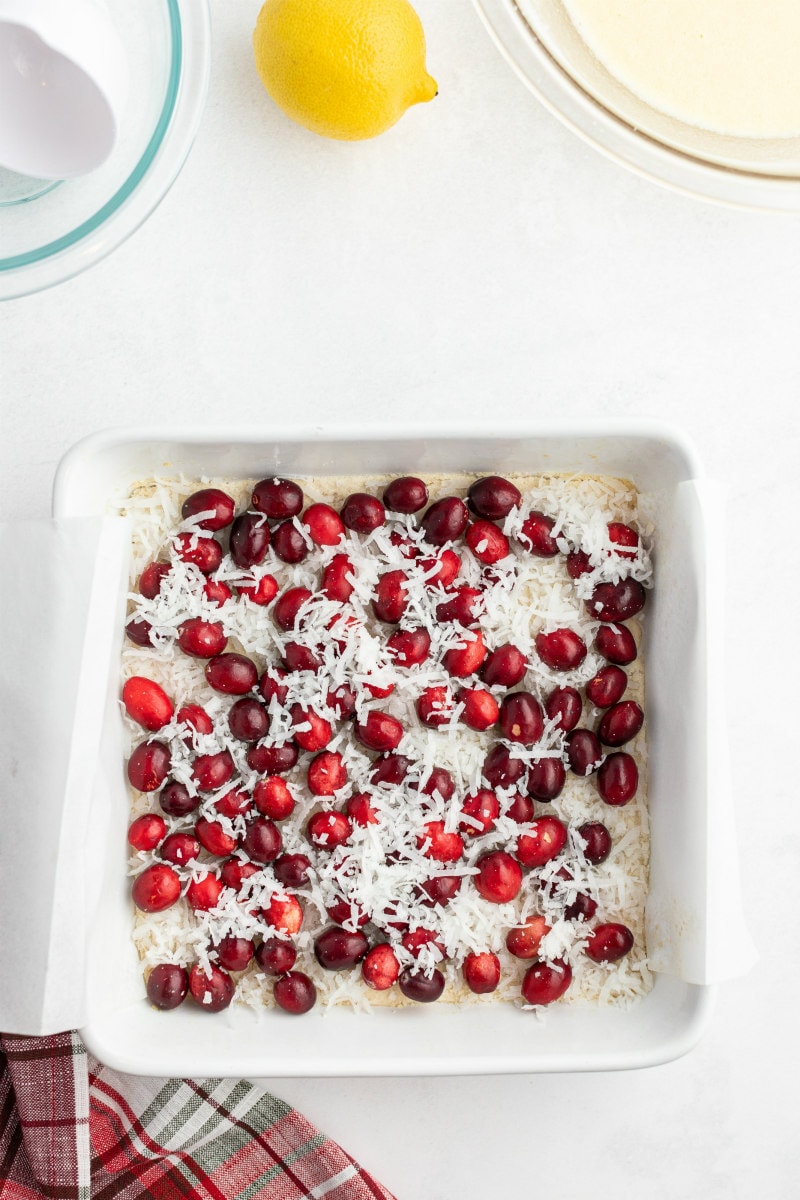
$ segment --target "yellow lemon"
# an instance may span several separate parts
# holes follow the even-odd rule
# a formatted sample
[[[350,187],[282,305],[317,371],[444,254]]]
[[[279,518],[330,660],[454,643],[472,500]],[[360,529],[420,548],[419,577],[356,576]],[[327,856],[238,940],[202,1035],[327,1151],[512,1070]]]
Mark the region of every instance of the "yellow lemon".
[[[266,0],[259,14],[253,38],[256,66],[267,92],[288,116],[318,134],[347,141],[373,137],[392,126],[411,105],[434,98],[438,85],[426,71],[424,34],[418,15],[406,0]]]

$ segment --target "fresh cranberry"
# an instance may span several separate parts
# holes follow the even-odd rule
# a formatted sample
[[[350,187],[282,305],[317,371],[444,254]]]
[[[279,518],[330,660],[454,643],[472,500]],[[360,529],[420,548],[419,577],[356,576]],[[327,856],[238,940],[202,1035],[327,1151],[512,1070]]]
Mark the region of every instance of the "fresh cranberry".
[[[195,824],[195,834],[202,846],[211,854],[221,857],[229,856],[237,846],[236,838],[228,834],[218,822],[209,820],[201,816]]]
[[[317,937],[314,944],[314,953],[317,960],[324,969],[336,971],[353,966],[363,958],[369,949],[369,941],[361,931],[349,932],[337,926],[331,926]]]
[[[163,743],[158,741],[142,742],[133,750],[127,765],[128,780],[135,789],[144,792],[156,791],[167,777],[171,762],[169,748]]]
[[[238,583],[237,588],[240,595],[244,596],[259,607],[265,607],[273,601],[278,593],[278,582],[272,574],[264,574],[257,582],[247,583]]]
[[[538,1006],[549,1004],[559,999],[568,989],[572,980],[572,970],[568,963],[562,960],[556,960],[550,963],[538,962],[530,967],[524,976],[521,989],[523,997],[528,1004]]]
[[[274,520],[280,520],[298,515],[302,511],[303,493],[299,485],[292,481],[277,477],[271,477],[259,481],[254,487],[251,500],[252,508]]]
[[[245,742],[257,742],[266,735],[269,725],[269,717],[263,705],[252,697],[243,697],[233,704],[228,713],[228,723],[232,736],[238,740]]]
[[[633,798],[638,788],[638,767],[633,757],[625,752],[618,752],[607,756],[597,774],[597,786],[601,797],[609,806],[624,806]]]
[[[227,638],[221,625],[215,622],[206,621],[200,618],[189,618],[179,627],[178,636],[178,645],[184,653],[193,657],[206,658],[211,658],[221,653],[224,649],[227,642]]]
[[[619,622],[627,620],[638,613],[644,607],[646,595],[641,583],[629,577],[617,583],[601,583],[594,590],[591,599],[586,602],[587,610],[594,619],[604,622]]]
[[[323,651],[320,645],[314,648],[295,641],[290,641],[285,644],[282,659],[283,666],[289,673],[304,672],[317,672],[323,665]]]
[[[470,728],[480,732],[486,731],[497,723],[500,713],[500,708],[494,696],[488,691],[478,688],[465,688],[459,693],[458,700],[464,706],[459,718]]]
[[[509,540],[496,525],[489,521],[479,520],[470,525],[466,531],[465,540],[470,550],[481,563],[491,565],[507,557],[510,552]]]
[[[535,819],[527,829],[519,836],[516,852],[517,859],[526,867],[540,867],[555,858],[563,849],[567,841],[567,830],[563,822],[552,816],[543,816]]]
[[[282,839],[279,829],[268,817],[258,816],[247,824],[247,828],[240,842],[241,847],[253,862],[262,864],[274,861],[282,850]]]
[[[607,828],[602,822],[585,822],[578,830],[578,834],[585,844],[583,851],[584,859],[593,865],[600,864],[608,858],[612,847],[612,838]]]
[[[378,581],[372,601],[372,608],[375,615],[378,619],[387,623],[398,623],[406,610],[408,600],[407,588],[408,576],[404,570],[394,570],[386,573]]]
[[[483,898],[490,902],[499,904],[509,902],[515,898],[519,892],[522,884],[522,870],[515,858],[505,851],[497,850],[484,855],[477,860],[478,873],[474,878],[476,889]]]
[[[187,890],[186,899],[192,909],[202,911],[207,911],[214,908],[219,901],[224,886],[221,880],[212,874],[206,874],[198,879],[191,881]]]
[[[478,588],[462,586],[450,593],[447,599],[437,604],[436,609],[437,620],[442,623],[455,622],[467,628],[477,625],[485,610],[485,599],[483,594]]]
[[[354,691],[349,685],[344,684],[327,692],[325,702],[326,706],[334,711],[340,720],[344,720],[352,716],[356,709],[356,695]]]
[[[471,511],[481,517],[491,520],[503,519],[515,508],[522,504],[522,495],[518,488],[505,478],[495,475],[481,478],[473,482],[469,488],[467,502]]]
[[[211,964],[207,973],[196,963],[191,969],[189,976],[189,988],[193,998],[200,1008],[211,1013],[222,1011],[230,1005],[233,999],[235,987],[228,973]]]
[[[275,936],[271,936],[264,939],[255,953],[256,962],[262,971],[269,976],[281,976],[292,970],[296,962],[297,952],[295,948],[290,942]]]
[[[370,749],[382,752],[394,751],[403,737],[403,726],[397,719],[384,712],[374,710],[368,713],[365,720],[357,722],[355,726],[355,736],[362,744]]]
[[[309,552],[309,546],[304,536],[292,520],[286,520],[274,528],[272,532],[272,547],[276,556],[282,561],[291,564],[296,564],[304,560]]]
[[[175,832],[168,835],[164,840],[160,848],[160,854],[162,859],[174,865],[184,866],[196,860],[201,852],[201,845],[198,839],[185,832]]]
[[[526,824],[534,818],[534,805],[530,796],[522,792],[516,792],[511,802],[505,811],[505,816],[519,824]]]
[[[586,693],[588,701],[599,708],[608,708],[617,703],[622,698],[627,686],[627,676],[625,671],[617,665],[609,664],[601,669],[586,685]]]
[[[370,773],[371,783],[379,785],[385,783],[395,787],[404,781],[412,762],[405,756],[393,752],[384,755],[374,761]]]
[[[230,539],[230,553],[235,565],[244,570],[249,569],[263,562],[270,544],[270,529],[267,521],[263,514],[256,512],[245,512],[236,517],[231,528]]]
[[[425,484],[420,478],[409,476],[395,478],[385,487],[383,495],[383,502],[386,508],[392,511],[407,514],[412,514],[424,508],[428,501],[428,492]]]
[[[454,862],[461,858],[465,849],[463,839],[459,833],[445,831],[444,821],[435,820],[426,823],[422,831],[417,837],[417,846],[425,856],[439,862],[446,863]]]
[[[523,761],[512,756],[508,747],[500,744],[494,746],[484,760],[483,769],[483,776],[491,788],[510,788],[525,774],[526,767]]]
[[[273,871],[277,879],[283,886],[298,889],[306,886],[309,881],[309,873],[312,865],[310,859],[304,854],[297,853],[293,854],[280,854],[273,864]]]
[[[420,898],[420,902],[427,907],[445,907],[460,891],[463,881],[463,876],[442,875],[433,877],[418,885],[425,896]]]
[[[198,806],[200,801],[198,796],[192,796],[184,784],[174,780],[167,783],[159,795],[159,802],[162,809],[168,815],[176,817],[183,817],[194,811]]]
[[[152,636],[152,627],[151,623],[141,618],[131,618],[126,624],[125,629],[126,635],[130,641],[139,646],[144,647],[149,647],[153,645]]]
[[[260,868],[254,863],[236,857],[232,857],[225,860],[220,866],[220,879],[224,886],[238,892],[246,880],[259,872]]]
[[[563,789],[566,779],[566,773],[564,765],[560,759],[553,757],[548,757],[535,761],[530,767],[527,778],[527,788],[529,795],[542,802],[548,803],[557,798]]]
[[[459,831],[467,836],[482,836],[495,827],[496,821],[500,813],[500,806],[496,794],[488,789],[480,789],[475,792],[466,796],[461,809],[464,818],[459,825]]]
[[[595,646],[597,650],[607,661],[625,667],[637,658],[637,648],[633,635],[628,627],[613,623],[609,623],[600,627],[595,639]]]
[[[556,671],[564,671],[573,670],[580,666],[587,654],[587,649],[583,640],[573,630],[562,628],[547,633],[541,632],[536,636],[535,642],[537,653],[545,665]]]
[[[625,956],[633,948],[634,940],[632,932],[626,925],[619,923],[607,923],[595,926],[585,947],[587,956],[597,963],[614,962]]]
[[[576,774],[582,776],[587,776],[597,769],[602,759],[602,749],[597,735],[587,729],[579,728],[567,733],[566,742],[567,752],[570,769]]]
[[[320,546],[332,546],[337,544],[344,535],[344,525],[338,513],[329,505],[322,503],[316,503],[309,506],[303,515],[302,522],[314,544]]]
[[[505,695],[500,708],[499,723],[502,736],[507,740],[531,746],[541,738],[544,727],[544,718],[540,705],[534,696],[526,692],[517,692]]]
[[[455,784],[450,772],[443,768],[433,767],[421,791],[426,795],[433,796],[437,794],[445,801],[450,800],[454,794]]]
[[[368,913],[355,903],[341,896],[331,904],[326,906],[326,911],[331,920],[337,925],[351,929],[360,928],[367,924],[370,918]]]
[[[262,910],[261,916],[265,922],[280,933],[292,936],[299,932],[303,922],[303,910],[297,898],[289,895],[283,896],[273,895],[270,900],[268,906]]]
[[[620,522],[609,522],[607,527],[610,541],[616,554],[620,558],[632,560],[637,558],[639,543],[639,535],[629,526]]]
[[[436,586],[447,588],[455,581],[462,567],[461,559],[452,548],[446,547],[439,552],[434,558],[421,558],[419,564],[424,570],[426,574],[425,584],[428,588]]]
[[[293,704],[290,710],[290,715],[294,731],[295,740],[301,748],[310,752],[315,752],[325,749],[333,737],[333,730],[330,723],[312,710],[306,708],[299,704]]]
[[[307,773],[307,780],[310,792],[316,796],[330,796],[347,784],[347,771],[342,756],[337,752],[325,751],[315,757],[309,765]]]
[[[252,960],[254,955],[254,942],[250,939],[233,936],[225,936],[212,949],[220,966],[227,971],[236,972],[244,971]]]
[[[589,554],[582,550],[578,549],[569,552],[566,559],[566,563],[567,571],[570,577],[575,580],[588,573],[592,570],[591,562]]]
[[[414,541],[399,529],[394,529],[389,536],[389,541],[392,546],[399,550],[402,557],[408,560],[414,560],[420,558],[421,550]],[[429,564],[434,560],[428,559],[420,559],[420,564],[420,565]]]
[[[346,814],[354,824],[360,827],[364,827],[370,824],[377,824],[379,820],[376,810],[372,807],[370,794],[366,793],[356,793],[347,800],[345,807]]]
[[[560,551],[555,538],[551,535],[556,522],[552,518],[537,510],[533,510],[526,518],[522,525],[519,535],[519,540],[526,549],[535,556],[548,558],[556,556]]]
[[[556,721],[556,727],[565,732],[569,732],[576,727],[580,720],[582,713],[582,701],[579,693],[574,687],[562,686],[554,689],[549,695],[546,701],[545,710],[548,718]]]
[[[513,956],[523,960],[536,958],[539,951],[540,944],[544,936],[550,932],[550,927],[543,916],[537,915],[532,915],[521,925],[513,927],[506,936],[506,947]]]
[[[189,990],[189,976],[187,971],[178,965],[162,963],[155,966],[148,976],[146,987],[148,999],[153,1006],[162,1010],[171,1010],[177,1008],[184,1000]]]
[[[352,578],[354,574],[352,563],[348,556],[342,552],[335,555],[325,566],[322,573],[320,590],[328,599],[343,603],[349,600],[354,589]]]
[[[398,630],[387,639],[387,649],[390,655],[399,666],[408,667],[420,665],[428,658],[432,639],[426,629],[420,627],[412,630]]]
[[[135,904],[140,910],[147,912],[160,912],[173,905],[180,898],[181,882],[173,868],[163,863],[156,863],[144,869],[135,879],[132,886],[132,897]]]
[[[469,990],[476,994],[488,994],[494,992],[499,984],[501,971],[499,959],[496,954],[489,952],[482,953],[471,953],[466,956],[463,963],[463,976]]]
[[[359,533],[368,534],[385,522],[385,511],[384,506],[379,499],[367,493],[353,493],[347,497],[341,510],[341,517],[344,524],[347,528]]]
[[[640,706],[634,701],[620,701],[607,709],[600,722],[598,729],[598,735],[602,743],[616,747],[620,746],[631,740],[639,733],[644,721],[644,713]]]
[[[419,718],[424,724],[435,728],[450,723],[454,707],[453,697],[449,689],[443,686],[432,686],[424,689],[416,700],[416,711]]]
[[[160,593],[164,581],[171,571],[171,564],[162,562],[151,562],[142,570],[139,581],[139,593],[149,599],[155,599]]]
[[[176,536],[173,542],[176,555],[182,561],[196,566],[204,574],[209,574],[217,569],[221,564],[223,553],[220,543],[214,538],[201,536],[193,533],[181,533]]]
[[[525,656],[519,649],[510,643],[505,643],[489,653],[484,663],[481,674],[485,683],[490,686],[514,687],[524,678],[527,667]]]
[[[145,677],[135,676],[126,680],[122,690],[122,699],[128,715],[144,728],[151,732],[159,730],[171,720],[173,715],[173,705],[166,693],[156,682]]]
[[[572,902],[565,907],[564,914],[565,919],[571,921],[587,921],[592,919],[597,912],[598,904],[596,900],[585,892],[578,892]]]
[[[290,770],[296,765],[298,758],[298,747],[292,742],[288,742],[281,745],[267,745],[261,744],[249,747],[246,756],[247,766],[253,771],[260,774],[284,774]]]
[[[129,844],[137,851],[151,851],[160,843],[165,836],[167,829],[166,822],[157,814],[149,813],[136,818],[129,827],[127,838]]]
[[[235,765],[230,754],[227,750],[218,753],[198,755],[193,762],[191,772],[193,780],[201,791],[213,791],[219,789],[229,782],[235,772]]]
[[[422,950],[435,947],[441,959],[446,957],[445,946],[432,930],[419,927],[412,930],[405,931],[401,939],[401,946],[412,955],[414,959],[418,958]]]
[[[303,622],[300,616],[300,610],[307,606],[312,597],[311,591],[307,588],[298,586],[289,588],[281,594],[274,606],[272,615],[279,627],[286,631],[293,630],[301,626]]]
[[[307,835],[310,842],[319,849],[329,851],[346,843],[352,835],[353,830],[351,821],[344,813],[333,811],[321,811],[312,815],[308,822],[307,829]]]
[[[250,658],[237,653],[222,653],[210,659],[205,668],[205,677],[212,689],[226,694],[243,695],[253,690],[258,682],[258,670]]]
[[[480,629],[472,631],[465,631],[460,648],[452,648],[446,651],[442,659],[442,665],[452,675],[459,678],[463,678],[478,672],[486,656],[487,650]]]
[[[426,1003],[438,1000],[444,990],[445,984],[445,978],[441,971],[435,968],[431,974],[427,974],[418,969],[413,969],[409,967],[402,971],[399,977],[398,982],[401,992],[406,998],[416,1002]]]
[[[291,971],[276,980],[273,993],[276,1004],[285,1011],[293,1015],[303,1015],[313,1007],[316,1001],[316,989],[310,978],[304,973],[297,971]]]
[[[193,730],[202,735],[210,735],[213,731],[213,723],[207,713],[201,706],[194,704],[188,704],[181,707],[178,711],[176,719],[179,724],[186,724]],[[191,735],[184,741],[191,747],[193,739]]]
[[[426,540],[433,545],[443,545],[447,542],[455,542],[464,531],[468,522],[468,509],[461,499],[450,496],[435,502],[427,511],[421,521]]]
[[[362,976],[366,985],[375,990],[382,991],[387,990],[397,981],[400,971],[398,959],[392,947],[387,943],[380,943],[370,949],[362,961]]]
[[[194,522],[196,527],[215,532],[227,527],[233,521],[235,513],[235,504],[232,498],[220,489],[214,488],[205,488],[193,493],[183,502],[181,513],[184,520],[206,514],[202,520]]]
[[[203,588],[203,593],[206,599],[211,603],[219,607],[231,599],[233,594],[231,589],[227,584],[222,581],[208,578],[204,581]]]

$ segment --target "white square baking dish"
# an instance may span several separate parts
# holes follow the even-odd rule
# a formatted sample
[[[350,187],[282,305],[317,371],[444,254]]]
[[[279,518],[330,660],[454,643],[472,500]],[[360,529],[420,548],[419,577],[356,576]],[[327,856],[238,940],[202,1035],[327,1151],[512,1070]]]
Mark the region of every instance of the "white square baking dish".
[[[64,518],[103,514],[131,482],[156,474],[244,478],[278,472],[294,477],[370,473],[587,471],[629,477],[648,498],[656,525],[656,586],[647,616],[647,667],[652,855],[649,930],[655,953],[656,984],[650,995],[627,1010],[558,1005],[541,1020],[510,1005],[427,1006],[356,1013],[344,1008],[294,1019],[272,1009],[260,1015],[236,1006],[211,1018],[191,1004],[167,1014],[148,1006],[131,934],[132,913],[126,867],[127,798],[115,670],[111,669],[101,753],[90,818],[87,889],[92,891],[87,949],[86,1022],[81,1032],[89,1049],[107,1064],[130,1073],[188,1076],[323,1076],[461,1074],[598,1070],[649,1066],[679,1057],[696,1043],[709,1019],[712,1003],[715,869],[711,847],[715,821],[729,822],[724,774],[711,774],[708,762],[725,754],[708,719],[712,686],[707,633],[720,614],[708,552],[711,545],[699,469],[693,449],[673,429],[633,424],[575,429],[547,428],[534,423],[501,433],[454,437],[444,431],[322,435],[317,432],[213,431],[190,435],[172,428],[101,432],[72,448],[59,465],[54,489],[54,516]],[[118,650],[123,640],[124,602],[120,595]]]

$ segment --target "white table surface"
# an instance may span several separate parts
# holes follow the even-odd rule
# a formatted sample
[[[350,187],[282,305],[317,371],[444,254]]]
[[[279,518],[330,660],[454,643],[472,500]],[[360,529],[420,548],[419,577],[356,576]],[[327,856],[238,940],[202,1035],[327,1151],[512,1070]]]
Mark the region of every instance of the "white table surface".
[[[373,143],[327,143],[291,124],[267,101],[252,67],[249,42],[259,0],[215,4],[215,54],[209,105],[196,146],[171,193],[138,233],[107,260],[64,286],[0,307],[2,434],[0,440],[1,518],[46,516],[55,462],[75,439],[104,426],[162,420],[333,428],[342,417],[379,429],[387,414],[422,429],[430,416],[494,429],[525,411],[542,418],[655,416],[679,424],[696,440],[710,475],[729,485],[729,718],[746,906],[762,960],[746,977],[722,986],[712,1029],[690,1056],[638,1074],[471,1079],[276,1082],[275,1090],[329,1132],[403,1200],[473,1200],[497,1196],[742,1200],[796,1197],[799,959],[796,915],[800,830],[788,719],[797,659],[794,613],[800,580],[797,528],[800,370],[800,219],[728,211],[666,192],[607,161],[560,126],[514,76],[488,38],[468,0],[417,0],[441,94]]]

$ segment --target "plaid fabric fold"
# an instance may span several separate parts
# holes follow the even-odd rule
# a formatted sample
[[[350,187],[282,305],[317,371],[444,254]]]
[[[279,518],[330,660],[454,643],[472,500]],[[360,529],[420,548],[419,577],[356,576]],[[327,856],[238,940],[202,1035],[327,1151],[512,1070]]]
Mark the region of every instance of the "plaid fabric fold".
[[[392,1195],[297,1111],[253,1083],[230,1079],[174,1080],[123,1076],[106,1068],[88,1055],[76,1032],[41,1038],[0,1035],[0,1200],[140,1200],[323,1200],[393,1200]]]

